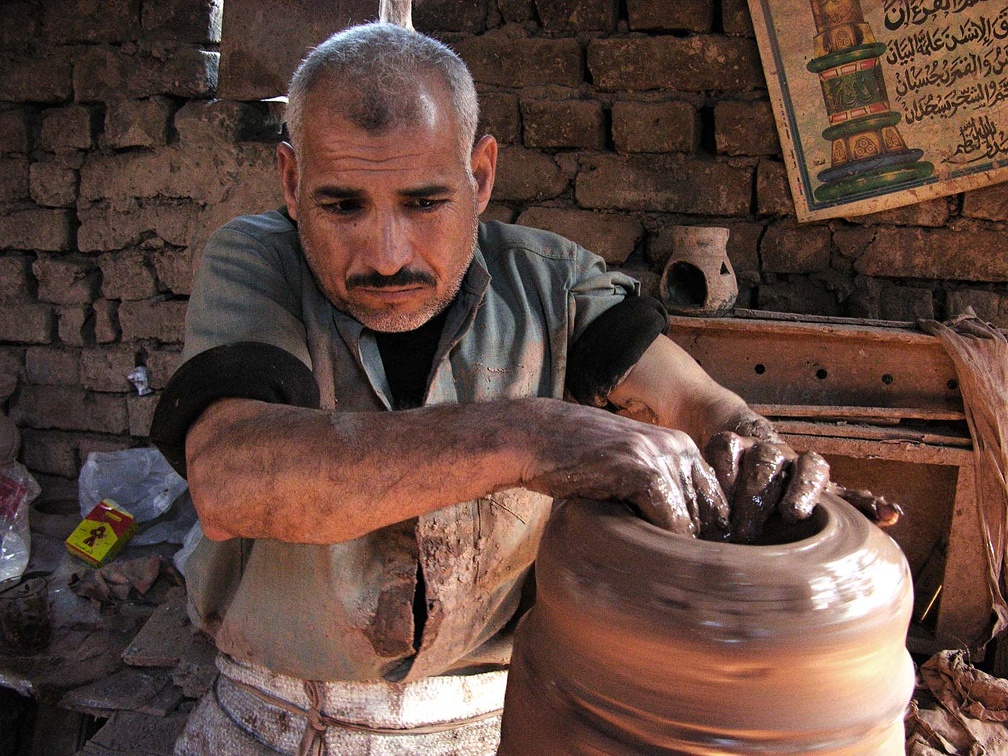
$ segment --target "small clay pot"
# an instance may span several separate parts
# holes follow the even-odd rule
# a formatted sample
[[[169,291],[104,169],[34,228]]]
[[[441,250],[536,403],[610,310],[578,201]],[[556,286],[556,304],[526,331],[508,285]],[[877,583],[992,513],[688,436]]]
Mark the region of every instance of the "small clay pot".
[[[665,533],[616,505],[580,500],[560,503],[547,528],[536,562],[537,601],[518,627],[507,688],[499,754],[505,756],[544,754],[816,754],[820,756],[902,755],[904,746],[903,715],[914,688],[913,664],[904,646],[912,605],[911,577],[907,563],[897,544],[844,501],[825,496],[809,521],[795,529],[780,528],[770,539],[784,543],[752,546],[704,541]]]
[[[669,313],[702,316],[719,316],[730,310],[735,304],[738,294],[738,286],[734,271],[727,254],[728,229],[718,227],[676,226],[664,230],[662,238],[671,242],[672,252],[663,270],[659,290],[661,298]]]

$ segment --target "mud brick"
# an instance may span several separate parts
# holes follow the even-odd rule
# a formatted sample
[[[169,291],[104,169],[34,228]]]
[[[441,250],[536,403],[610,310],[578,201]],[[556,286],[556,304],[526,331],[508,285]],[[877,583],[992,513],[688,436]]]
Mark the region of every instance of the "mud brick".
[[[975,189],[964,194],[962,214],[967,217],[996,221],[1008,221],[1008,183],[1002,183],[980,189]]]
[[[674,2],[657,2],[653,0],[627,0],[627,5],[630,29],[634,31],[647,30],[685,30],[699,32],[710,32],[713,12],[713,0],[678,0]]]
[[[159,0],[155,2],[143,2],[141,21],[145,36],[149,38],[187,42],[195,44],[212,43],[219,43],[221,39],[223,0]]]
[[[114,100],[121,98],[139,99],[156,95],[167,95],[190,98],[209,98],[215,93],[220,54],[189,45],[179,44],[159,51],[158,57],[146,52],[129,54],[108,46],[97,46],[86,51],[77,58],[73,68],[73,85],[78,100],[85,102]]]
[[[861,224],[875,224],[936,227],[944,225],[949,219],[952,211],[949,198],[941,197],[926,201],[867,215],[853,217],[846,220]]]
[[[105,298],[128,300],[143,300],[157,295],[157,286],[153,270],[148,264],[144,253],[136,248],[124,252],[105,254],[98,259],[102,274],[102,294]]]
[[[4,72],[0,79],[0,101],[24,103],[50,103],[67,102],[73,99],[72,73],[71,60],[66,50],[55,49],[36,54],[7,58],[3,63]]]
[[[722,8],[722,26],[726,34],[751,37],[755,35],[751,17],[746,0],[720,0]]]
[[[26,158],[18,156],[0,158],[0,203],[21,201],[29,197],[29,165]]]
[[[44,5],[43,32],[47,41],[59,44],[79,42],[122,42],[139,39],[140,30],[139,8],[133,0],[103,0],[100,4],[79,0],[48,0]]]
[[[534,0],[497,0],[497,4],[499,11],[506,22],[512,22],[521,23],[532,21],[536,16]]]
[[[12,417],[18,425],[42,429],[77,430],[118,434],[127,432],[128,426],[125,399],[122,395],[92,393],[76,387],[27,385],[22,387],[11,412]]]
[[[728,100],[717,103],[714,108],[715,138],[718,153],[732,155],[773,155],[780,154],[780,148],[774,116],[769,102],[761,101],[737,101]]]
[[[800,226],[786,221],[772,225],[768,228],[760,246],[762,267],[765,272],[782,273],[810,273],[824,270],[829,267],[831,237],[829,228],[824,226]]]
[[[612,110],[612,126],[613,140],[617,151],[622,153],[643,152],[694,152],[699,138],[698,121],[696,111],[689,103],[677,101],[648,102],[621,101],[614,103]]]
[[[782,215],[795,216],[795,209],[788,181],[786,169],[783,163],[763,159],[758,163],[756,180],[757,210],[759,215]]]
[[[93,322],[94,337],[98,344],[107,344],[117,342],[121,335],[121,331],[118,319],[118,303],[105,299],[99,299],[94,303],[93,308],[94,317]]]
[[[854,261],[855,270],[863,275],[886,277],[1002,282],[1008,278],[1008,257],[1004,253],[1004,232],[973,221],[956,221],[947,228],[929,229],[920,228],[878,227],[873,238],[861,256]]]
[[[110,103],[107,108],[105,120],[104,141],[108,146],[116,148],[141,147],[154,147],[166,144],[169,124],[174,107],[171,101],[164,97],[156,96],[142,100],[121,100]]]
[[[151,204],[137,205],[131,202],[125,211],[119,212],[105,205],[79,209],[78,213],[81,223],[77,233],[78,248],[83,252],[98,252],[118,250],[139,243],[152,232],[158,237],[171,244],[182,246],[187,244],[193,231],[193,224],[199,210],[192,204]]]
[[[182,144],[209,145],[216,143],[231,145],[238,142],[269,137],[279,138],[281,125],[279,113],[262,103],[223,101],[197,101],[187,103],[174,114],[174,125]]]
[[[63,305],[86,304],[94,300],[98,287],[98,269],[91,260],[83,260],[72,257],[62,257],[42,256],[33,263],[33,271],[38,281],[38,296],[40,301]]]
[[[55,151],[65,149],[90,149],[93,145],[94,121],[92,111],[87,107],[80,105],[70,105],[64,107],[49,109],[43,113],[40,143],[43,149]]]
[[[754,40],[708,35],[694,35],[686,37],[667,36],[592,40],[588,47],[588,66],[597,89],[608,91],[631,91],[663,89],[685,92],[712,90],[733,91],[746,91],[766,86]]]
[[[916,322],[918,318],[933,319],[935,315],[932,292],[930,288],[895,285],[881,285],[880,294],[880,315],[882,319],[890,320]]]
[[[0,3],[0,49],[11,53],[15,52],[22,53],[29,51],[38,37],[41,11],[36,2],[19,2],[12,0]]]
[[[24,378],[24,348],[5,345],[0,348],[0,377],[13,377],[23,381]]]
[[[92,307],[84,305],[66,306],[57,308],[58,320],[58,333],[60,341],[67,345],[76,346],[83,346],[90,345],[94,340],[94,313]]]
[[[432,31],[482,33],[487,28],[488,5],[495,6],[494,0],[424,0],[413,5],[412,19],[417,30],[428,33]]]
[[[861,256],[872,242],[875,236],[875,230],[870,227],[838,226],[833,229],[833,243],[839,254],[833,261],[834,266],[841,265],[853,271],[853,261]]]
[[[492,134],[499,142],[512,144],[521,142],[521,124],[518,98],[514,95],[504,93],[489,92],[480,94],[480,121],[477,135]]]
[[[554,39],[530,38],[496,32],[477,37],[465,38],[453,44],[454,49],[467,64],[475,81],[480,83],[511,87],[524,87],[536,85],[579,86],[582,81],[581,47],[575,39]]]
[[[45,207],[72,207],[76,204],[78,180],[77,172],[54,162],[36,162],[31,165],[30,172],[30,191],[32,199],[38,204]]]
[[[194,256],[194,246],[183,249],[163,249],[152,254],[152,260],[158,281],[162,287],[177,295],[189,295],[192,290],[195,263]]]
[[[497,173],[494,189],[494,198],[499,201],[532,201],[556,197],[567,188],[567,180],[558,164],[548,156],[537,152],[519,147],[502,146],[499,155]]]
[[[740,284],[743,279],[756,283],[759,279],[759,263],[758,246],[761,235],[765,232],[762,224],[741,222],[727,224],[729,228],[729,237],[727,245],[727,252]]]
[[[539,17],[544,29],[549,32],[567,32],[574,33],[588,31],[612,32],[616,28],[617,4],[616,0],[535,0]]]
[[[532,207],[518,217],[518,224],[544,229],[561,235],[579,244],[583,247],[601,256],[608,264],[619,264],[625,262],[643,235],[643,227],[636,219],[622,215],[598,213],[580,210],[557,208]]]
[[[31,259],[22,255],[5,255],[0,258],[0,301],[7,302],[24,302],[33,298],[34,282],[30,274]]]
[[[23,154],[29,152],[29,130],[27,120],[27,113],[22,107],[9,110],[0,111],[0,153],[19,153]]]
[[[148,369],[148,378],[151,388],[158,391],[164,388],[175,371],[181,363],[181,351],[156,349],[148,352],[146,360],[146,365]]]
[[[820,281],[814,281],[804,276],[790,276],[785,280],[761,284],[758,290],[758,309],[770,311],[833,316],[841,314],[841,309],[835,295]]]
[[[480,221],[497,221],[505,223],[510,223],[514,222],[516,215],[515,210],[508,206],[494,202],[490,202],[485,210],[480,216]]]
[[[599,155],[584,159],[577,177],[575,193],[579,204],[584,207],[603,209],[612,208],[636,211],[674,212],[705,215],[748,215],[751,193],[753,168],[714,161],[690,159],[672,155],[626,156]]]
[[[182,343],[184,335],[184,321],[187,302],[180,300],[168,300],[161,302],[124,302],[120,305],[118,314],[121,327],[123,340],[128,342],[145,339],[151,339],[167,344]]]
[[[597,150],[604,149],[605,135],[602,106],[600,102],[583,100],[524,100],[521,105],[524,128],[524,141],[526,146],[540,148],[583,148]]]
[[[53,310],[50,306],[39,304],[5,304],[0,310],[0,341],[30,344],[52,344],[55,320]]]
[[[49,251],[53,252],[70,250],[72,246],[72,230],[70,214],[64,210],[34,208],[15,211],[5,215],[0,215],[0,248],[23,250]]]
[[[956,289],[948,292],[946,298],[947,317],[951,318],[963,313],[971,306],[978,317],[995,325],[1002,328],[1008,327],[1008,296],[991,291],[975,289]]]
[[[155,394],[140,396],[135,393],[127,397],[127,407],[129,423],[129,432],[131,436],[145,438],[149,436],[153,416],[158,402],[159,396]]]
[[[79,465],[76,446],[72,435],[57,431],[41,431],[25,427],[22,431],[22,454],[24,463],[33,473],[38,472],[70,478],[76,478],[79,472]]]
[[[75,385],[79,382],[81,351],[77,349],[62,347],[47,346],[43,347],[29,347],[25,353],[25,369],[26,379],[31,383],[39,385]]]
[[[130,152],[107,156],[89,155],[81,169],[80,195],[83,200],[93,201],[103,199],[119,200],[120,209],[123,202],[134,199],[167,198],[189,199],[206,204],[219,204],[236,184],[239,172],[248,166],[239,165],[239,160],[250,161],[254,156],[250,151],[214,150],[167,148],[150,152]],[[272,171],[273,164],[271,156],[268,165]]]
[[[82,351],[80,363],[81,386],[88,390],[107,393],[125,393],[134,389],[127,376],[134,369],[136,362],[136,354],[133,349],[121,348],[90,349]]]

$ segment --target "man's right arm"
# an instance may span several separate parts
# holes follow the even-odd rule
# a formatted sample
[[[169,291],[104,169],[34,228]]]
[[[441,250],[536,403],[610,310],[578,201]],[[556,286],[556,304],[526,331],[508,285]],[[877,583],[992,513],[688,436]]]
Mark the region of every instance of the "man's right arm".
[[[556,497],[581,496],[625,501],[636,506],[647,519],[674,532],[690,533],[690,508],[697,495],[715,497],[720,494],[712,473],[687,435],[631,420],[604,411],[551,399],[523,399],[488,403],[439,406],[396,412],[329,412],[244,399],[223,399],[209,406],[189,429],[185,445],[189,483],[205,534],[216,541],[233,537],[268,538],[305,543],[336,543],[453,504],[517,485]]]

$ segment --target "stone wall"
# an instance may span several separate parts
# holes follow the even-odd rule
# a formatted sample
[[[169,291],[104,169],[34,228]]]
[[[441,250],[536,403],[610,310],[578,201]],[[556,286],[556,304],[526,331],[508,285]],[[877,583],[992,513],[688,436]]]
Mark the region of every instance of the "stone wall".
[[[944,318],[971,304],[983,317],[1008,326],[1008,262],[1003,225],[1008,219],[1008,184],[866,217],[797,225],[745,0],[423,0],[413,12],[416,25],[451,44],[470,65],[482,96],[483,126],[502,142],[498,181],[488,217],[527,223],[562,232],[635,274],[653,291],[669,247],[665,228],[679,224],[727,225],[731,230],[729,251],[740,283],[739,305],[768,310],[906,320],[919,316]],[[88,452],[144,444],[158,394],[177,364],[193,264],[208,233],[235,214],[277,207],[282,199],[273,158],[279,115],[274,105],[215,101],[222,0],[18,0],[0,4],[0,369],[20,375],[20,386],[8,409],[24,432],[22,459],[41,479],[72,480]],[[147,366],[155,394],[139,396],[126,376],[137,365]]]

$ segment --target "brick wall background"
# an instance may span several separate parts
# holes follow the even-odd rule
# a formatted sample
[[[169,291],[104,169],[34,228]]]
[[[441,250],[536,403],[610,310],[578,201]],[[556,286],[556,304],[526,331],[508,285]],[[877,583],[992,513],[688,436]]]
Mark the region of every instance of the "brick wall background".
[[[730,227],[729,252],[741,286],[738,305],[775,311],[907,320],[920,316],[946,318],[971,304],[983,317],[1008,327],[1008,263],[1004,233],[1008,215],[1008,184],[864,217],[797,225],[745,0],[423,0],[414,10],[415,25],[452,45],[469,64],[481,93],[483,130],[495,133],[502,146],[497,187],[486,216],[554,229],[602,254],[610,264],[631,271],[653,292],[669,248],[664,228],[682,223]],[[274,147],[280,114],[275,105],[215,101],[221,0],[15,0],[0,4],[0,371],[19,375],[19,387],[7,408],[23,432],[22,460],[46,484],[73,480],[88,452],[144,444],[158,393],[177,364],[192,266],[208,233],[236,214],[280,206],[282,195],[274,170]],[[147,366],[155,394],[139,397],[126,376],[137,365]]]

